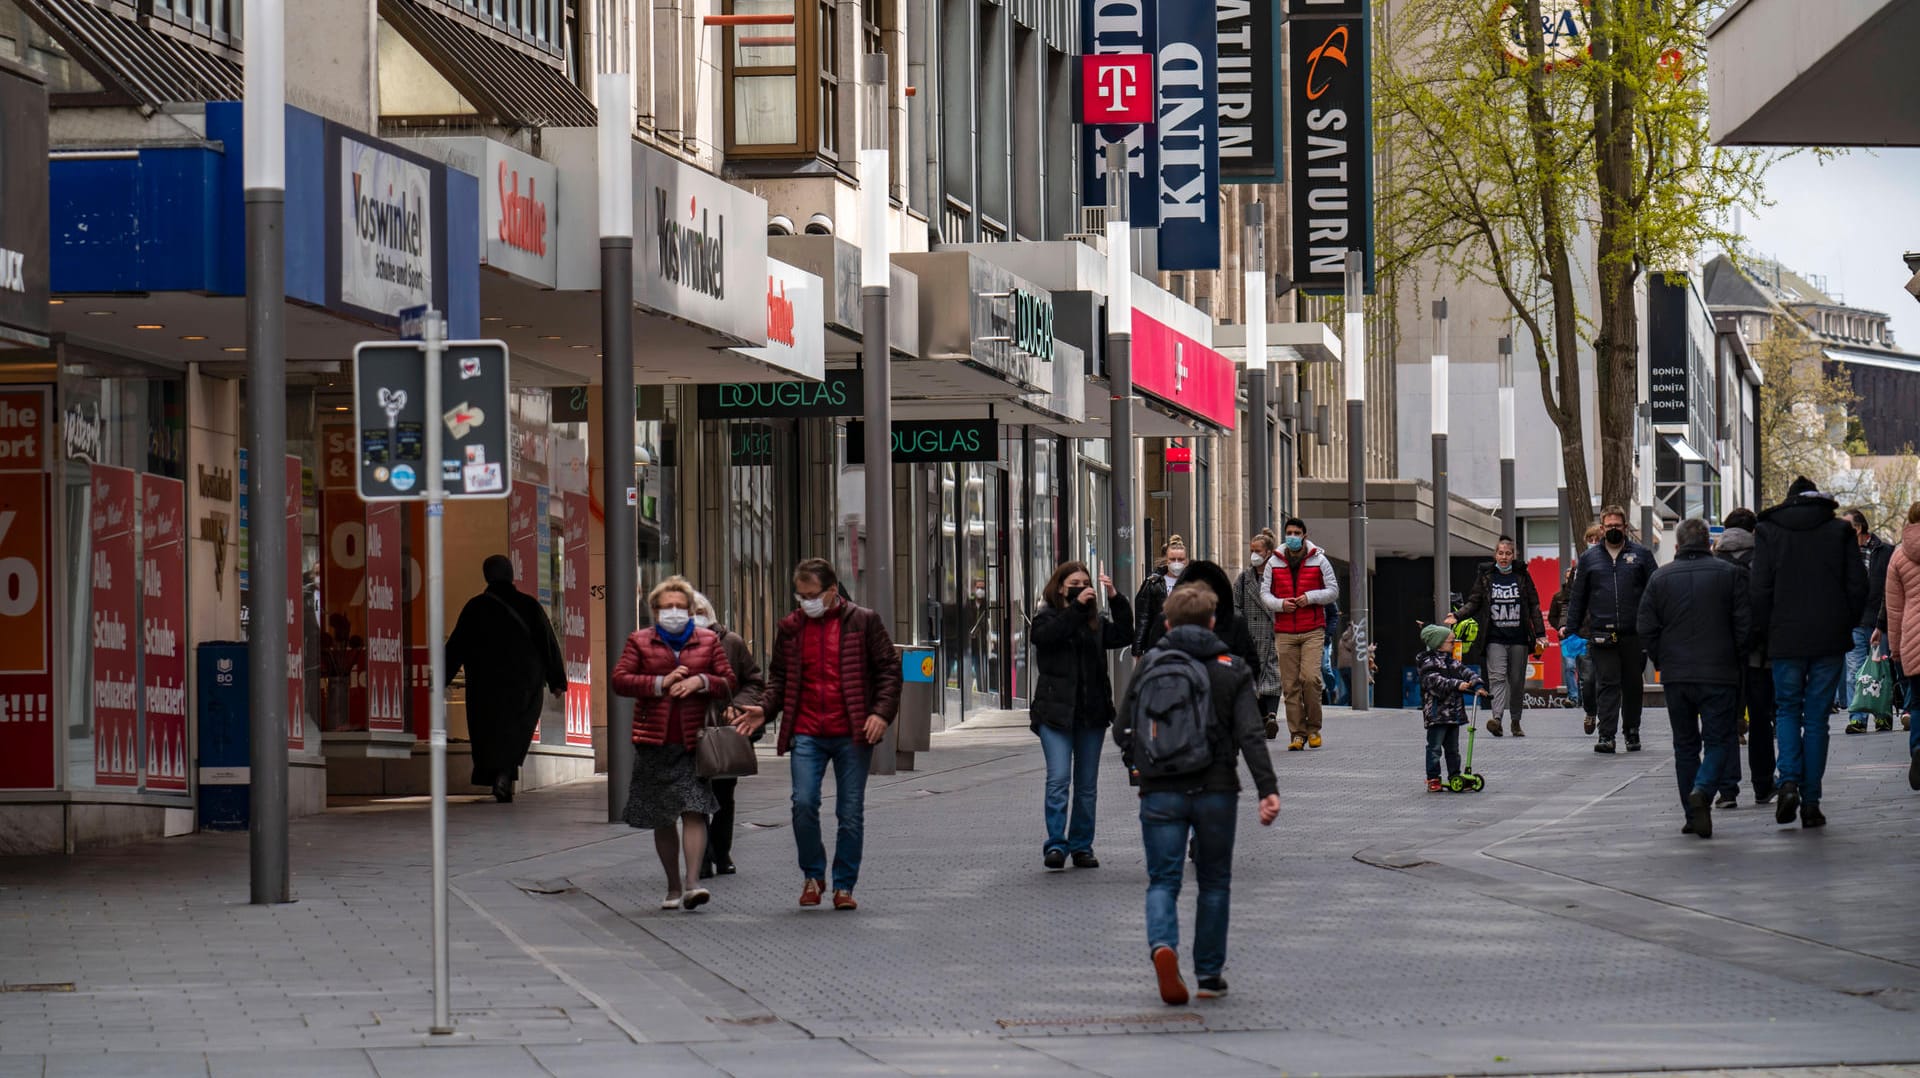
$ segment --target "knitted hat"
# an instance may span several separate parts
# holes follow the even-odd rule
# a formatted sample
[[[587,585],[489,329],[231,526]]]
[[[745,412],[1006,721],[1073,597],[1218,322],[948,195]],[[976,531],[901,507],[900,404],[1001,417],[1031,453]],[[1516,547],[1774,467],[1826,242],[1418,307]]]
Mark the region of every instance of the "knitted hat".
[[[1429,624],[1420,631],[1420,638],[1423,645],[1429,650],[1440,650],[1444,648],[1454,635],[1447,626],[1440,624]]]

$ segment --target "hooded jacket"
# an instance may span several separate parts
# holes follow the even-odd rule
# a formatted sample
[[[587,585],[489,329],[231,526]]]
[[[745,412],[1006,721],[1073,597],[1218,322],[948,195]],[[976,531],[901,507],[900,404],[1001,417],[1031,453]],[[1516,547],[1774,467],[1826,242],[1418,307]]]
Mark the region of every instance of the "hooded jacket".
[[[1674,560],[1654,573],[1644,593],[1637,616],[1637,630],[1647,654],[1661,674],[1663,684],[1740,685],[1751,628],[1749,599],[1737,568],[1711,555],[1710,548],[1704,544],[1678,548]]]
[[[1751,578],[1752,617],[1765,631],[1769,660],[1843,656],[1852,646],[1852,629],[1861,624],[1867,601],[1867,576],[1852,527],[1835,515],[1836,501],[1816,491],[1801,494],[1759,516]]]
[[[1215,616],[1214,634],[1227,645],[1229,653],[1245,661],[1251,670],[1257,670],[1260,658],[1250,631],[1238,612],[1233,583],[1224,568],[1213,561],[1192,561],[1180,580],[1181,584],[1205,584],[1215,593],[1217,601]]]
[[[1752,532],[1744,528],[1728,527],[1723,532],[1713,549],[1715,557],[1735,568],[1737,586],[1748,597],[1750,629],[1746,652],[1747,666],[1758,667],[1765,665],[1766,642],[1763,623],[1752,617],[1751,596],[1751,569],[1756,542]]]
[[[1920,675],[1920,524],[1907,524],[1903,531],[1900,544],[1892,553],[1886,580],[1883,622],[1889,641],[1889,652],[1909,675]]]
[[[1287,553],[1284,543],[1270,564],[1269,585],[1261,601],[1274,616],[1275,633],[1298,634],[1327,629],[1326,607],[1339,599],[1339,587],[1332,563],[1323,549],[1305,540],[1301,554],[1297,560]],[[1302,599],[1308,604],[1283,613],[1282,602],[1291,599]]]
[[[1226,646],[1213,631],[1187,624],[1168,631],[1156,648],[1176,648],[1202,663],[1207,668],[1214,723],[1208,732],[1212,760],[1204,773],[1139,779],[1139,793],[1174,792],[1234,792],[1240,789],[1235,757],[1243,755],[1260,797],[1277,794],[1277,784],[1264,733],[1263,721],[1253,689],[1252,672],[1243,661],[1229,654]],[[1130,770],[1136,682],[1127,692],[1113,729],[1113,738]]]

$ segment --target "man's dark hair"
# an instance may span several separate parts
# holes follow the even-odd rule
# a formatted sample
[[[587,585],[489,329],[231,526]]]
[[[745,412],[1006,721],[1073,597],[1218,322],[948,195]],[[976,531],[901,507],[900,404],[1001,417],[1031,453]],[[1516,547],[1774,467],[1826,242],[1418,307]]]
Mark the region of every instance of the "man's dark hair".
[[[1728,528],[1738,528],[1751,531],[1757,526],[1757,517],[1752,509],[1744,507],[1737,507],[1729,512],[1723,520],[1723,527]]]
[[[1694,547],[1705,547],[1710,545],[1709,527],[1704,520],[1696,517],[1682,520],[1676,528],[1676,546],[1681,548]]]
[[[1308,529],[1305,521],[1297,517],[1290,517],[1284,522],[1282,530],[1283,534],[1286,529],[1295,527],[1299,528],[1303,535],[1308,533]]]
[[[1857,533],[1865,533],[1870,530],[1867,519],[1858,508],[1845,511],[1842,515],[1849,523]]]
[[[483,578],[487,584],[513,584],[514,574],[512,561],[506,556],[497,554],[488,557],[483,561],[482,568]]]
[[[1170,628],[1191,625],[1206,627],[1214,619],[1219,600],[1212,588],[1202,583],[1192,583],[1175,588],[1166,600],[1163,609],[1165,620]]]
[[[792,575],[796,579],[803,576],[811,578],[821,587],[822,591],[835,590],[839,582],[837,574],[830,562],[821,558],[808,558],[797,564]]]
[[[1817,485],[1811,480],[1803,475],[1796,477],[1789,486],[1787,493],[1788,500],[1803,494],[1817,492]]]

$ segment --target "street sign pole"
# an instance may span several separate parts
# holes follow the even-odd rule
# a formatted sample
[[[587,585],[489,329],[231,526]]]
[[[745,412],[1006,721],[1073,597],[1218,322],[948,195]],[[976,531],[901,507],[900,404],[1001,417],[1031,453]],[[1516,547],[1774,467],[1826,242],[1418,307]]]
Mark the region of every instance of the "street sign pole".
[[[423,328],[425,375],[425,449],[428,631],[430,663],[430,758],[434,1020],[429,1032],[442,1035],[452,1033],[448,996],[450,975],[447,848],[447,738],[445,705],[444,512],[446,493],[442,446],[443,413],[442,358],[445,348],[445,328],[438,311],[427,310]]]

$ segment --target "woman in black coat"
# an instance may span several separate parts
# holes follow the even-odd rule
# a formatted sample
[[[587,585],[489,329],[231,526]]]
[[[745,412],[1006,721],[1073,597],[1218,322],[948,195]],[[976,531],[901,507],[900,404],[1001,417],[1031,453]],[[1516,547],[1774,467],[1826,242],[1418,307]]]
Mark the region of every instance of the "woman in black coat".
[[[1225,569],[1212,561],[1193,561],[1179,581],[1180,585],[1203,584],[1209,587],[1217,597],[1214,632],[1227,647],[1229,653],[1246,661],[1250,670],[1259,672],[1261,658],[1247,624],[1239,615],[1236,607],[1234,582]]]
[[[1092,849],[1097,801],[1097,769],[1106,731],[1115,716],[1106,652],[1126,647],[1133,641],[1133,614],[1108,577],[1100,576],[1098,591],[1086,564],[1074,560],[1058,566],[1043,589],[1040,608],[1029,629],[1038,672],[1030,708],[1031,727],[1041,739],[1047,767],[1044,808],[1047,838],[1042,854],[1048,870],[1062,869],[1070,855],[1076,868],[1099,867]],[[1104,613],[1098,602],[1101,589],[1109,602]]]

